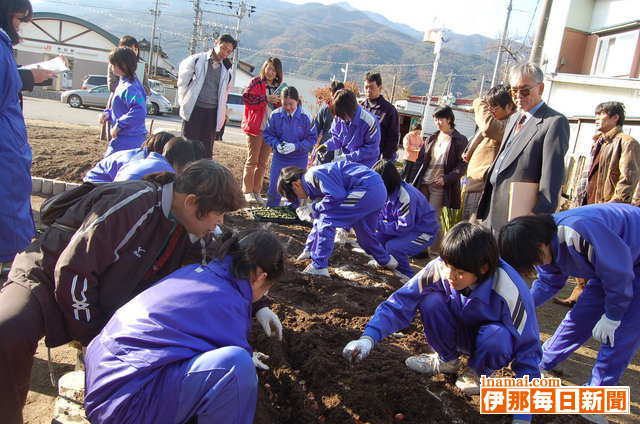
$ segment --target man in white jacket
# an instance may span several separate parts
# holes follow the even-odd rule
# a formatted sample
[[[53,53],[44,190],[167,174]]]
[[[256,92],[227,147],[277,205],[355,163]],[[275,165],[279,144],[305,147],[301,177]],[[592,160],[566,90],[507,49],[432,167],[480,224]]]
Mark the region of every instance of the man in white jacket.
[[[237,45],[236,41],[230,34],[223,34],[216,41],[212,50],[192,55],[183,60],[179,65],[178,86],[178,100],[180,108],[180,115],[183,120],[183,137],[190,139],[199,140],[204,147],[206,158],[211,158],[214,139],[217,131],[221,130],[225,122],[227,98],[230,90],[230,82],[232,78],[232,63],[228,58],[232,55]]]

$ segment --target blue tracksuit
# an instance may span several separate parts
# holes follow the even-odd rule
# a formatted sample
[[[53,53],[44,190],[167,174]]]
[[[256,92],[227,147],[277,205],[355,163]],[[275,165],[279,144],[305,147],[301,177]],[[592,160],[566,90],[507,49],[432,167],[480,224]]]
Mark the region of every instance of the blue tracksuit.
[[[137,149],[132,149],[116,152],[102,159],[90,170],[87,173],[83,179],[84,182],[92,182],[96,183],[105,182],[113,182],[120,168],[130,161],[135,161],[146,158],[149,153],[148,150],[141,148],[135,148]]]
[[[620,320],[621,324],[616,331],[614,348],[607,343],[601,346],[589,383],[591,385],[615,385],[640,345],[640,208],[625,204],[606,203],[586,206],[555,214],[554,218],[559,230],[550,245],[553,258],[553,264],[537,267],[538,278],[533,282],[531,292],[536,305],[541,305],[561,289],[569,276],[588,279],[585,289],[574,307],[567,314],[553,336],[544,343],[541,369],[552,369],[591,337],[592,330],[604,312],[610,320]]]
[[[155,152],[150,152],[146,158],[130,161],[122,166],[117,173],[114,181],[140,180],[145,176],[151,173],[160,172],[166,172],[175,173],[174,169],[164,156]]]
[[[0,262],[12,261],[15,255],[26,247],[30,242],[36,231],[31,212],[30,196],[32,187],[30,174],[32,154],[27,138],[27,132],[19,100],[19,94],[22,88],[22,84],[13,55],[13,48],[10,37],[0,28],[0,159],[3,165],[0,174]]]
[[[408,257],[415,255],[423,251],[432,244],[439,229],[439,224],[434,210],[421,192],[410,184],[402,182],[400,187],[389,196],[379,215],[376,236],[387,252],[395,257],[399,264],[397,270],[409,277],[414,275],[409,263]]]
[[[329,151],[340,149],[345,155],[347,161],[356,162],[367,166],[372,167],[378,159],[380,155],[380,140],[381,134],[379,122],[375,116],[358,105],[356,113],[353,119],[350,123],[340,118],[335,117],[331,128],[331,137],[324,143]]]
[[[380,263],[385,265],[391,258],[375,236],[378,214],[386,199],[386,190],[380,175],[364,165],[346,161],[340,161],[321,165],[309,168],[305,174],[302,183],[305,192],[313,202],[314,221],[312,230],[308,236],[305,249],[309,251],[315,268],[326,268],[333,249],[336,228],[353,228],[360,246]]]
[[[119,309],[96,338],[88,346],[85,358],[86,368],[86,388],[85,405],[87,416],[93,424],[109,423],[170,424],[185,422],[196,415],[199,423],[231,423],[250,424],[253,420],[257,395],[257,378],[251,358],[252,350],[247,339],[251,326],[252,289],[248,281],[234,278],[230,269],[232,258],[228,257],[221,261],[213,261],[207,265],[189,265],[173,273],[140,294]]]
[[[121,78],[115,91],[113,97],[111,109],[105,109],[109,117],[108,119],[112,129],[119,128],[120,130],[117,137],[110,140],[105,157],[117,151],[139,148],[144,141],[147,134],[145,124],[145,120],[147,111],[146,106],[146,93],[140,81],[136,78],[132,80]]]
[[[276,189],[281,169],[290,166],[297,166],[306,169],[309,152],[313,149],[316,139],[316,131],[312,120],[299,105],[291,117],[282,107],[273,111],[263,132],[264,142],[273,148],[273,156],[271,165],[267,204],[269,208],[279,206],[281,197]],[[284,155],[277,152],[276,148],[282,141],[296,144],[296,150],[290,154]]]

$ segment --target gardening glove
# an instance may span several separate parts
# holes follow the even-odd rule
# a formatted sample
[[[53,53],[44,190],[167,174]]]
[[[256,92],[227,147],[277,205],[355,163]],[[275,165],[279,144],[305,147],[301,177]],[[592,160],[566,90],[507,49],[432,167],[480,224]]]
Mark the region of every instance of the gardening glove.
[[[276,148],[277,152],[283,155],[287,155],[295,151],[296,147],[295,148],[295,144],[282,141]]]
[[[337,162],[344,161],[346,160],[346,156],[342,150],[343,149],[339,149],[335,151],[334,156],[333,162]]]
[[[596,324],[592,331],[592,334],[594,338],[602,343],[608,342],[614,348],[614,337],[616,329],[621,325],[621,321],[615,321],[608,318],[606,314],[602,314],[601,318]]]
[[[272,327],[278,335],[278,340],[282,341],[283,328],[280,320],[276,314],[268,307],[264,307],[256,312],[256,318],[262,327],[268,337],[272,337]]]
[[[299,219],[303,221],[307,221],[308,222],[313,223],[313,214],[311,205],[307,205],[305,206],[301,206],[296,209],[296,213]]]
[[[342,354],[345,359],[350,363],[354,361],[360,361],[366,358],[369,354],[373,347],[374,343],[373,339],[368,336],[362,336],[360,339],[351,341],[344,347]]]
[[[269,358],[269,356],[260,352],[254,351],[252,355],[252,359],[253,363],[256,368],[264,370],[268,370],[270,367],[261,361]]]

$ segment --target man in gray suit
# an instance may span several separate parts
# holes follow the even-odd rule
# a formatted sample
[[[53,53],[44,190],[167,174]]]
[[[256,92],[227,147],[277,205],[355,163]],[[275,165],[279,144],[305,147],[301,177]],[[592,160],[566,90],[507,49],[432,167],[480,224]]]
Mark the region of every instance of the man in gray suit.
[[[553,213],[557,207],[561,185],[564,177],[564,156],[568,149],[569,125],[566,117],[545,104],[541,98],[544,87],[543,79],[544,75],[540,68],[530,63],[521,63],[513,66],[510,71],[511,94],[519,110],[509,118],[498,155],[490,168],[478,209],[478,219],[485,219],[485,224],[497,233],[508,220],[509,197],[510,187],[513,182],[530,182],[539,184],[537,197],[532,213]]]

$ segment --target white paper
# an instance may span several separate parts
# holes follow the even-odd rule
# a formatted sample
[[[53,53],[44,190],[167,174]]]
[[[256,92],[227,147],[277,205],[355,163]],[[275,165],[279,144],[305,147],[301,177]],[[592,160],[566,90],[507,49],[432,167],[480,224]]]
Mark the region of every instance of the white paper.
[[[70,71],[61,55],[50,60],[29,65],[23,66],[22,69],[42,69],[52,71],[58,73]]]

